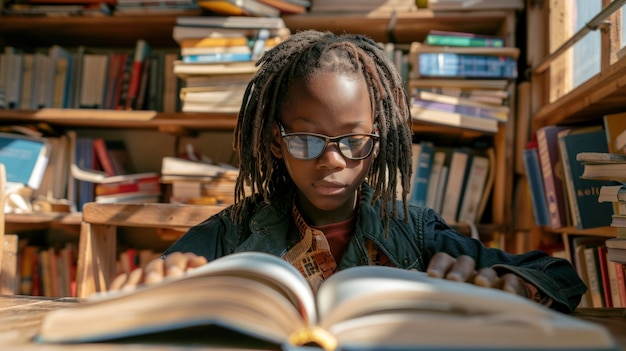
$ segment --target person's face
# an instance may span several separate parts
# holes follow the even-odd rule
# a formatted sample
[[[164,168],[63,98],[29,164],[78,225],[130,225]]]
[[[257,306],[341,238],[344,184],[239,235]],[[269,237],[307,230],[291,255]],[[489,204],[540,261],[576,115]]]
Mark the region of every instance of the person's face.
[[[367,87],[364,79],[351,77],[345,75],[325,73],[313,76],[306,80],[294,83],[280,111],[280,121],[286,133],[313,133],[333,137],[351,133],[363,133],[368,134],[374,131],[371,105]],[[280,132],[280,128],[275,124],[272,151],[275,157],[283,158],[287,169],[298,190],[297,200],[300,209],[311,225],[321,225],[340,221],[352,216],[356,203],[357,190],[365,178],[377,152],[378,144],[374,143],[374,151],[367,157],[361,160],[351,160],[341,155],[336,143],[330,143],[319,157],[309,160],[301,160],[290,154]]]

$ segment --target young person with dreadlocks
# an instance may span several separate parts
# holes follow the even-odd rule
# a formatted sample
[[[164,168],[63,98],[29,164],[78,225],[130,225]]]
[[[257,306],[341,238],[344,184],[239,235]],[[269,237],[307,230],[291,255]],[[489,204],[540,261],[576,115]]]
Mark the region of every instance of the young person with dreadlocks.
[[[247,87],[235,132],[234,146],[240,158],[240,171],[236,186],[234,204],[191,229],[169,248],[160,259],[152,261],[147,267],[115,278],[112,290],[132,288],[138,284],[160,281],[165,276],[174,276],[222,256],[241,251],[261,251],[282,257],[300,270],[314,289],[336,271],[359,265],[384,265],[427,272],[434,277],[462,281],[519,294],[564,312],[574,311],[586,289],[573,267],[566,260],[550,257],[539,250],[517,255],[484,246],[480,241],[461,235],[452,228],[432,209],[406,204],[411,174],[412,129],[410,113],[401,77],[385,53],[373,40],[359,35],[335,35],[327,32],[303,31],[295,34],[264,54],[259,61],[260,68]],[[402,199],[396,199],[397,187],[401,188]]]

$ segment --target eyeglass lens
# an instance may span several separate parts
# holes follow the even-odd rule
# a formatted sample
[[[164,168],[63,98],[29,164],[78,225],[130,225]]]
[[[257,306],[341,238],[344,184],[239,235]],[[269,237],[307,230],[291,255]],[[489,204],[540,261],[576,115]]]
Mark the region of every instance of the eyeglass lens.
[[[289,150],[293,157],[304,159],[311,159],[319,157],[325,150],[327,143],[327,139],[313,135],[289,135],[286,139]],[[341,154],[348,159],[362,159],[368,156],[372,150],[374,143],[372,136],[362,135],[352,135],[343,137],[339,139],[328,139],[329,142],[335,142],[338,147]]]

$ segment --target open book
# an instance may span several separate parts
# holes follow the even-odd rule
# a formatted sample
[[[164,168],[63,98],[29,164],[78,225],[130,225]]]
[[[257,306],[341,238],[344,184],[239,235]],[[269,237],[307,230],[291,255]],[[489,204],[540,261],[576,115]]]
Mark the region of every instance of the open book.
[[[355,267],[336,273],[321,285],[318,294],[314,296],[302,275],[290,264],[278,257],[263,253],[247,252],[225,256],[192,271],[182,278],[166,280],[155,285],[144,286],[132,291],[95,295],[73,307],[48,312],[35,339],[44,343],[75,343],[105,341],[142,342],[220,346],[259,347],[274,349],[292,349],[310,345],[328,350],[385,350],[404,350],[442,348],[448,350],[473,348],[480,349],[524,349],[611,350],[618,349],[610,335],[603,327],[551,310],[524,298],[497,290],[461,283],[432,278],[420,272],[377,266]]]

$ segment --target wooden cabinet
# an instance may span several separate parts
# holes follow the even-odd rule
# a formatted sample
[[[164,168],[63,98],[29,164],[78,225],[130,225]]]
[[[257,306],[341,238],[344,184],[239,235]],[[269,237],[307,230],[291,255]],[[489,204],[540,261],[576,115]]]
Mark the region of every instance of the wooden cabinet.
[[[46,47],[57,44],[67,47],[82,45],[97,47],[120,47],[133,48],[137,39],[144,39],[155,48],[177,48],[171,34],[176,18],[171,16],[113,17],[84,17],[46,18],[0,17],[0,46],[8,45],[25,48]],[[285,22],[292,32],[305,29],[327,30],[339,33],[352,32],[365,34],[380,42],[392,41],[407,45],[414,41],[422,41],[429,30],[434,29],[504,36],[508,46],[515,46],[515,32],[518,13],[514,11],[480,11],[436,13],[421,9],[417,12],[374,15],[351,14],[331,15],[304,14],[284,17]],[[227,132],[234,130],[236,122],[236,113],[158,113],[154,119],[140,122],[113,118],[99,118],[81,119],[50,115],[42,117],[35,110],[0,110],[0,124],[26,123],[42,121],[61,128],[85,128],[97,131],[101,129],[126,130],[150,130],[179,137],[214,131]],[[495,148],[497,161],[495,182],[490,209],[490,223],[482,223],[477,227],[484,241],[496,240],[503,248],[509,247],[508,236],[511,230],[513,181],[513,151],[515,118],[514,113],[507,124],[501,124],[498,132],[487,136]],[[462,129],[415,123],[413,129],[417,135],[435,135],[443,142],[451,140],[468,140],[486,137],[481,133]],[[79,222],[80,216],[41,216],[7,215],[7,229],[68,223],[72,225]],[[469,233],[469,227],[458,225],[460,232]],[[515,93],[513,83],[510,92]]]

